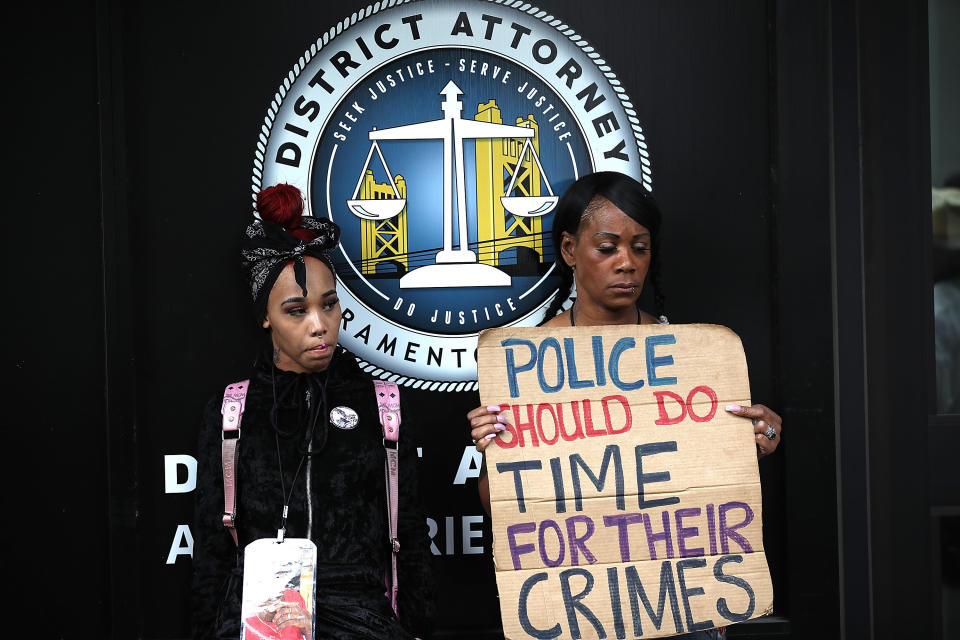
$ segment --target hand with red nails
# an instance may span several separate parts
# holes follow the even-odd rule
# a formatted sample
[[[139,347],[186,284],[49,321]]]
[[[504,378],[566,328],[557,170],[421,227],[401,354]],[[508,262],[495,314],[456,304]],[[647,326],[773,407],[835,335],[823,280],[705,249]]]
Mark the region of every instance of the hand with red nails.
[[[726,411],[732,414],[741,416],[752,421],[755,435],[758,457],[763,457],[773,452],[780,442],[780,437],[782,430],[782,420],[779,415],[764,405],[756,404],[746,407],[734,404],[725,406]]]

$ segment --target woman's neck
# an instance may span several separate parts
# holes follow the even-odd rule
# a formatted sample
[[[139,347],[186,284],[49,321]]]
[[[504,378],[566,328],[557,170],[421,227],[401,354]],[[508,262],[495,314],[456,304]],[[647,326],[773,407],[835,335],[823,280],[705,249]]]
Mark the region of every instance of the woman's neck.
[[[591,326],[637,324],[641,322],[639,309],[635,304],[618,309],[608,309],[599,305],[582,302],[578,297],[570,311],[571,325],[580,326]]]

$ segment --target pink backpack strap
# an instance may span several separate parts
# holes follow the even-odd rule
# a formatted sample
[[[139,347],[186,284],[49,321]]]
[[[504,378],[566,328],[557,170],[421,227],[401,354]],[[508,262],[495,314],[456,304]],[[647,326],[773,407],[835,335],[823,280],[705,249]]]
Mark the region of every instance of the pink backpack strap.
[[[249,385],[249,379],[228,385],[225,389],[221,411],[222,415],[222,456],[224,499],[224,510],[222,516],[223,525],[228,529],[236,545],[238,546],[238,538],[235,526],[235,520],[237,512],[236,501],[236,494],[240,431],[242,416],[245,406],[245,401]]]
[[[385,469],[386,500],[388,512],[388,539],[391,548],[392,572],[387,581],[388,592],[393,610],[397,613],[398,580],[397,575],[397,557],[400,547],[397,530],[398,518],[399,471],[398,466],[398,443],[401,421],[399,389],[395,383],[375,379],[374,383],[377,399],[379,416],[383,434],[383,443],[386,455]]]

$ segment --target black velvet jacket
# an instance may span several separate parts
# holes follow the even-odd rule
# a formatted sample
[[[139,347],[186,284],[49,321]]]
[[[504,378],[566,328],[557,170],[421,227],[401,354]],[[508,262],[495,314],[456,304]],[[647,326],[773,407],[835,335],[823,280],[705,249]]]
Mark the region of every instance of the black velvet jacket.
[[[292,491],[286,528],[287,537],[310,537],[318,547],[316,638],[423,638],[430,634],[434,600],[426,522],[420,503],[411,418],[403,404],[400,444],[400,485],[398,535],[402,549],[398,556],[399,624],[385,595],[384,577],[390,566],[382,436],[373,384],[349,353],[339,349],[326,373],[296,374],[275,369],[269,363],[254,368],[247,397],[239,444],[237,520],[240,553],[220,520],[224,509],[221,452],[221,390],[207,404],[200,429],[194,534],[193,637],[239,639],[244,546],[256,539],[276,537],[283,505],[277,439],[287,493]],[[328,420],[331,408],[349,406],[359,414],[359,424],[352,430],[340,429]],[[316,417],[311,456],[294,483],[294,477],[308,438],[307,425]],[[268,418],[277,394],[279,437]]]

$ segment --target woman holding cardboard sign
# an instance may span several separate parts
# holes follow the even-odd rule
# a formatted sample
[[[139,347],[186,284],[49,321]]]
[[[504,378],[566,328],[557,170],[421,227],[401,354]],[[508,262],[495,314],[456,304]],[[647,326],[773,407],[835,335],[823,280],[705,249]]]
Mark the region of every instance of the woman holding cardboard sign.
[[[668,323],[663,314],[663,296],[660,285],[658,242],[661,217],[655,201],[642,185],[628,176],[614,172],[597,172],[580,178],[570,186],[559,201],[553,227],[553,241],[559,252],[556,268],[561,278],[560,287],[545,314],[542,326],[585,326]],[[763,405],[755,404],[749,407],[728,404],[726,411],[753,421],[759,457],[773,453],[779,443],[782,421],[779,415]],[[508,418],[499,413],[499,407],[478,407],[467,415],[478,451],[483,451],[491,439],[503,430]],[[653,288],[656,316],[639,309],[638,300],[645,283]],[[577,296],[569,310],[561,310],[575,284]],[[480,489],[485,505],[490,506],[484,477]]]
[[[641,184],[626,175],[613,172],[599,172],[584,176],[571,185],[559,201],[553,227],[553,241],[559,255],[555,266],[561,278],[560,287],[545,314],[542,326],[555,327],[648,324],[667,324],[659,278],[659,235],[661,216],[655,201]],[[755,404],[751,406],[726,405],[727,412],[753,421],[758,457],[773,453],[779,443],[782,421],[779,415],[763,405]],[[481,406],[468,413],[472,438],[481,452],[511,423],[498,406]],[[639,309],[638,300],[645,283],[652,288],[656,316]],[[485,465],[477,485],[485,510],[490,511],[489,485]],[[688,638],[725,638],[725,629],[719,628],[681,636]],[[563,310],[575,284],[577,295],[574,304],[567,310]]]

